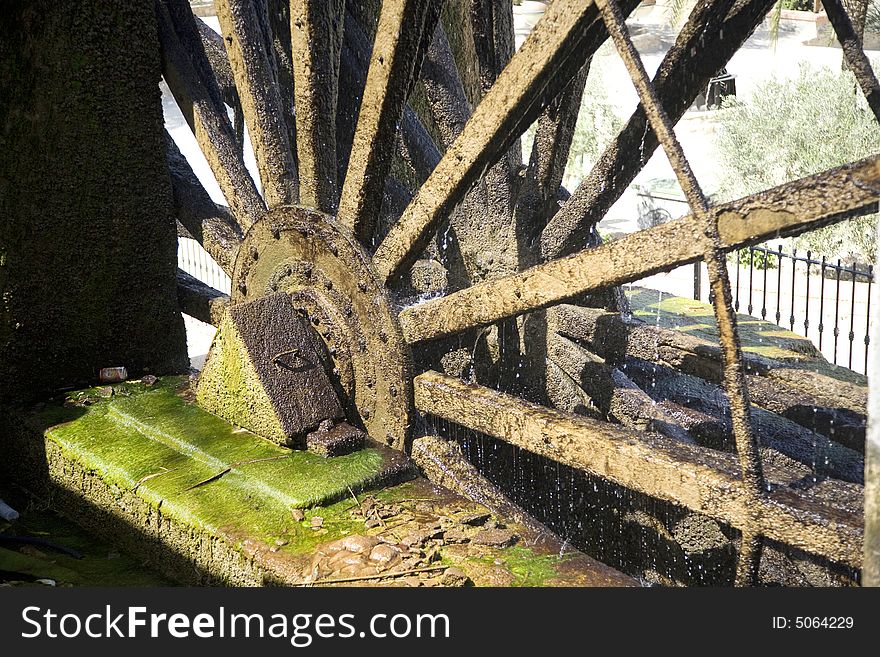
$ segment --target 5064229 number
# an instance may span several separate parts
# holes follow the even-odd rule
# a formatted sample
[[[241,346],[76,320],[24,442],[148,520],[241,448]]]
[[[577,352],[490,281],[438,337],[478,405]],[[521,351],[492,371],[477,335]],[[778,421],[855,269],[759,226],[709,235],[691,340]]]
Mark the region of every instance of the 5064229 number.
[[[851,617],[838,616],[838,617],[799,616],[794,618],[793,625],[795,629],[852,629],[855,620]]]

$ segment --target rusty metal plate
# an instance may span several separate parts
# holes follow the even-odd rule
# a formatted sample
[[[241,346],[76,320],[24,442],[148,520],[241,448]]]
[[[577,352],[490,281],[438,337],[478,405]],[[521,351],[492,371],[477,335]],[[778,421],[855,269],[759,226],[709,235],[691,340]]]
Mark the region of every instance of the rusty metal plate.
[[[409,441],[412,400],[412,383],[410,354],[383,286],[379,282],[368,255],[349,232],[330,217],[312,209],[288,206],[274,209],[248,231],[238,255],[233,280],[232,303],[240,303],[280,291],[289,292],[294,305],[305,313],[326,344],[336,367],[336,373],[347,399],[346,414],[350,419],[359,418],[372,439],[402,450]]]

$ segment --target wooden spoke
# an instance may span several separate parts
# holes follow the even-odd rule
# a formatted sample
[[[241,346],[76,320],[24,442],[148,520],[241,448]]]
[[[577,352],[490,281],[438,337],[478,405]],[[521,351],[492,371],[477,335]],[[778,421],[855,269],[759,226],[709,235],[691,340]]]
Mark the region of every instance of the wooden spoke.
[[[880,122],[880,86],[869,61],[863,50],[861,40],[857,34],[841,0],[822,0],[822,4],[826,11],[829,20],[841,45],[846,63],[853,72],[875,117]]]
[[[440,160],[441,155],[436,145],[415,112],[407,106],[403,114],[398,142],[398,149],[405,162],[411,167],[418,181],[422,182],[428,178]]]
[[[292,152],[283,118],[282,105],[266,46],[266,40],[261,21],[253,4],[246,0],[217,0],[216,7],[243,112],[248,128],[259,172],[266,204],[271,208],[281,205],[296,203],[298,199],[298,179]]]
[[[444,149],[449,147],[461,132],[471,114],[470,105],[443,27],[438,25],[422,66],[421,79],[426,98],[430,106],[433,120],[440,133]]]
[[[178,306],[183,313],[201,321],[219,327],[223,312],[229,303],[229,297],[221,292],[205,284],[182,270],[177,269],[177,286]]]
[[[741,475],[746,494],[758,499],[763,496],[765,485],[762,464],[752,424],[741,349],[725,257],[722,251],[717,219],[712,211],[675,134],[673,124],[660,103],[640,56],[635,48],[616,0],[596,0],[617,50],[629,73],[653,130],[662,145],[695,218],[704,228],[700,241],[703,247],[703,259],[707,265],[709,279],[714,295],[713,303],[724,362],[724,385],[730,404],[731,421],[741,468]],[[743,525],[743,550],[749,554],[741,554],[736,577],[738,583],[757,584],[760,547],[755,548],[757,530],[751,521]]]
[[[382,5],[377,32],[377,40],[374,45],[339,207],[338,218],[342,223],[351,227],[356,237],[363,243],[368,242],[375,228],[385,182],[390,166],[398,124],[401,118],[413,77],[417,74],[420,63],[418,59],[423,32],[427,30],[432,34],[437,18],[436,12],[428,11],[431,0],[385,0]],[[434,24],[425,25],[429,14],[433,16]]]
[[[167,158],[171,177],[175,216],[192,237],[200,243],[227,275],[232,276],[235,261],[242,238],[241,230],[235,221],[229,209],[213,202],[170,136],[166,132]]]
[[[505,0],[471,0],[471,19],[480,78],[481,91],[484,98],[513,56],[515,49],[512,3]],[[516,133],[509,146],[494,165],[487,170],[484,177],[485,196],[484,209],[495,216],[510,217],[516,202],[516,190],[519,185],[519,173],[522,162],[522,152],[518,137]]]
[[[592,404],[607,418],[634,429],[657,432],[677,441],[692,444],[697,443],[672,415],[661,407],[619,369],[607,363],[578,344],[560,335],[551,333],[548,337],[547,358],[555,364],[589,396]]]
[[[183,50],[188,53],[191,64],[196,75],[217,107],[222,109],[223,97],[221,79],[226,82],[225,74],[228,69],[228,59],[225,67],[215,51],[215,44],[220,41],[220,49],[223,50],[221,37],[201,21],[194,16],[187,0],[161,0],[170,17],[175,32]],[[217,40],[207,40],[204,30],[213,34]],[[226,58],[224,49],[222,59]]]
[[[440,223],[461,200],[482,173],[505,153],[540,109],[540,100],[552,98],[566,85],[603,41],[606,34],[594,3],[575,0],[557,0],[548,7],[542,19],[478,106],[460,136],[447,151],[435,170],[376,252],[374,259],[379,275],[389,281],[399,278],[419,255]],[[631,2],[626,6],[630,11],[635,3]]]
[[[538,121],[528,167],[517,201],[517,221],[526,236],[526,242],[531,244],[539,237],[547,219],[554,214],[575,130],[589,68],[588,62],[560,95],[544,111]],[[532,254],[532,264],[536,263],[538,254]]]
[[[411,343],[437,338],[559,303],[588,291],[626,283],[697,260],[703,256],[703,225],[692,216],[684,218],[629,235],[596,248],[531,268],[523,272],[476,285],[461,291],[407,308],[399,314],[405,337]],[[760,242],[772,237],[791,235],[847,218],[866,208],[875,209],[880,197],[880,155],[805,178],[715,208],[721,248],[726,250]]]
[[[493,85],[514,54],[515,48],[512,3],[505,0],[471,0],[471,19],[482,93],[485,95]]]
[[[237,93],[231,67],[222,36],[197,17],[196,24],[201,40],[204,52],[218,86],[221,97],[226,104],[232,106],[237,102]]]
[[[165,7],[160,4],[158,14],[159,36],[162,48],[163,74],[214,175],[229,206],[242,228],[247,230],[265,211],[265,206],[249,174],[239,153],[234,133],[223,107],[218,105],[208,92],[206,86],[198,77],[190,58],[197,56],[198,52],[188,55],[181,45],[170,16]]]
[[[698,4],[678,36],[675,44],[665,56],[653,81],[654,87],[667,113],[674,122],[680,119],[710,78],[720,70],[753,32],[773,5],[775,0],[748,0],[739,4],[729,0],[716,0]],[[587,243],[593,227],[620,197],[654,152],[659,142],[648,124],[643,108],[639,106],[619,135],[605,150],[599,160],[568,201],[555,215],[541,234],[541,259],[548,260],[578,251]]]
[[[590,64],[586,64],[560,96],[551,103],[539,119],[529,164],[529,174],[534,178],[539,198],[543,201],[556,200],[568,160]]]
[[[564,414],[484,387],[466,384],[459,379],[428,371],[415,379],[415,405],[422,411],[653,497],[673,503],[739,528],[755,522],[764,536],[857,568],[861,561],[862,539],[861,519],[844,512],[837,505],[846,499],[855,507],[861,490],[832,480],[824,482],[826,495],[822,496],[786,485],[794,482],[783,473],[768,468],[768,476],[779,488],[756,500],[739,476],[740,470],[736,455],[686,444],[658,434],[636,431],[585,417]]]
[[[267,18],[271,37],[271,51],[275,58],[269,57],[270,63],[274,63],[274,70],[277,80],[278,92],[282,102],[282,112],[293,157],[297,172],[299,172],[296,144],[297,137],[294,96],[294,79],[292,59],[291,32],[291,0],[262,0],[268,12]]]
[[[291,45],[297,132],[297,147],[300,183],[300,199],[302,203],[332,214],[336,209],[338,195],[336,175],[336,127],[335,122],[345,0],[294,0],[290,3],[291,23]]]

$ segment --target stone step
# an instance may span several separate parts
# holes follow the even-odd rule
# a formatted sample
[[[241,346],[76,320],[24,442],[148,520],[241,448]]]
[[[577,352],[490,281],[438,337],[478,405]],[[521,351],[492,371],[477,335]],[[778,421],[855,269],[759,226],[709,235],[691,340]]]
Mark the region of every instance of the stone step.
[[[211,415],[193,404],[186,377],[168,377],[151,386],[136,382],[75,392],[36,411],[0,412],[0,425],[9,453],[0,466],[3,477],[41,497],[50,496],[57,510],[141,557],[168,576],[189,584],[378,585],[632,585],[634,581],[578,552],[563,553],[556,537],[536,537],[533,530],[490,514],[485,508],[417,476],[411,460],[400,452],[373,445],[348,455],[326,458],[304,451],[288,450]]]

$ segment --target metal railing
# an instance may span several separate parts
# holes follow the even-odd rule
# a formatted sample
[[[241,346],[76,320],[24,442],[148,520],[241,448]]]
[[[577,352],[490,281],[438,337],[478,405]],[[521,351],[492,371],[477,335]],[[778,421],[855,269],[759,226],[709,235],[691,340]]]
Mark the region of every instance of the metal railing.
[[[196,240],[184,237],[178,237],[178,267],[195,278],[227,295],[231,293],[231,280],[215,261]]]
[[[795,248],[788,254],[780,243],[775,249],[757,246],[734,251],[733,293],[735,310],[772,322],[795,333],[809,338],[830,362],[864,373],[867,369],[870,340],[871,306],[874,278],[874,266],[844,265],[840,259],[830,260],[825,256],[815,256],[808,250],[801,256]],[[695,283],[695,296],[699,290]]]

